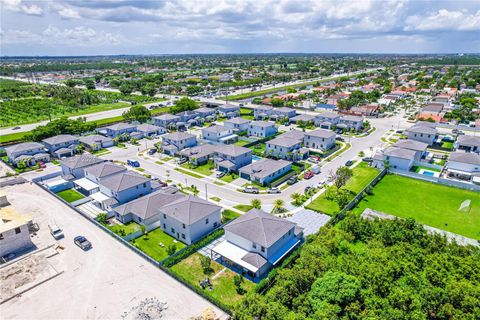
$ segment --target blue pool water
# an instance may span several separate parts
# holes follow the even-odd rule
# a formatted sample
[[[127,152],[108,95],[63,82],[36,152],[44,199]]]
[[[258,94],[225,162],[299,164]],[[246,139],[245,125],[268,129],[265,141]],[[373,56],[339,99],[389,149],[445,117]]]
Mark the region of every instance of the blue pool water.
[[[252,155],[252,162],[255,162],[262,159],[262,158],[256,155]]]
[[[425,171],[421,174],[429,176],[434,176],[434,172],[429,171]]]

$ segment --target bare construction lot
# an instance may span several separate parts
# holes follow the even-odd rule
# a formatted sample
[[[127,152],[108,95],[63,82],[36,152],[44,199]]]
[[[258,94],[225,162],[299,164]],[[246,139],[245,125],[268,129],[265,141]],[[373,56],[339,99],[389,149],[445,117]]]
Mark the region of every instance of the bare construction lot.
[[[212,307],[217,316],[225,316],[222,311],[214,307],[208,302],[166,274],[144,260],[39,187],[29,183],[1,188],[6,192],[9,201],[18,211],[31,214],[40,227],[37,235],[42,244],[49,245],[48,222],[54,220],[64,232],[65,238],[57,242],[65,249],[57,249],[58,254],[48,258],[44,257],[32,258],[40,267],[42,272],[47,272],[50,276],[51,266],[55,269],[61,266],[62,273],[0,305],[0,312],[2,319],[118,319],[147,299],[154,299],[166,304],[166,308],[162,313],[164,319],[187,319],[201,314],[206,308]],[[73,243],[73,238],[78,235],[83,235],[92,242],[93,248],[86,253]],[[26,269],[19,265],[14,273],[21,279],[30,279],[36,265],[28,265]],[[56,259],[44,269],[39,259]],[[27,270],[30,274],[18,274]]]

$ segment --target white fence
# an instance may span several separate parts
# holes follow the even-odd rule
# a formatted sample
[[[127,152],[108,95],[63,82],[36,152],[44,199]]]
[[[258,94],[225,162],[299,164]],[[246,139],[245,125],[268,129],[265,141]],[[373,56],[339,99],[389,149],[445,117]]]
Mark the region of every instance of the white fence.
[[[412,172],[396,169],[390,169],[389,172],[403,176],[410,177],[415,179],[427,181],[441,184],[453,187],[455,187],[475,191],[480,191],[480,186],[470,183],[449,179],[438,177],[429,176]]]

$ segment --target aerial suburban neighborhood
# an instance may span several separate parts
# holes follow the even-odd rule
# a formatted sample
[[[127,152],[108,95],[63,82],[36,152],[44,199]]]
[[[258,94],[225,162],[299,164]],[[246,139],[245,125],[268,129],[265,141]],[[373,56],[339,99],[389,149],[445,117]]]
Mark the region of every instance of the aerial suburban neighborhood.
[[[0,312],[1,319],[260,319],[480,319],[480,56],[478,52],[478,3],[425,1],[423,9],[409,0],[394,10],[385,2],[310,3],[307,11],[298,4],[240,1],[234,5],[203,2],[187,4],[178,1],[46,2],[6,1],[1,8],[6,24],[1,34],[5,47],[0,64]],[[47,23],[46,31],[27,30],[18,21]],[[453,42],[462,53],[457,53],[445,42]]]

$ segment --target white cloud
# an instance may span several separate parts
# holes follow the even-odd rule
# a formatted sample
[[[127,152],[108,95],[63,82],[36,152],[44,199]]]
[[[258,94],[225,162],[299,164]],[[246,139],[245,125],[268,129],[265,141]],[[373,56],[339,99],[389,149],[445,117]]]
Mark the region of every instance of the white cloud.
[[[3,8],[10,11],[21,13],[29,15],[34,15],[39,16],[43,15],[43,9],[39,6],[35,4],[26,4],[21,0],[2,0],[1,2],[2,8]]]
[[[415,30],[426,31],[444,30],[467,31],[480,31],[480,10],[473,14],[471,14],[465,11],[451,11],[444,9],[442,9],[435,13],[425,17],[417,15],[407,17],[405,29],[407,31]]]
[[[80,16],[79,12],[71,8],[68,7],[64,7],[58,10],[58,14],[63,18],[68,19],[79,19],[80,17]]]

